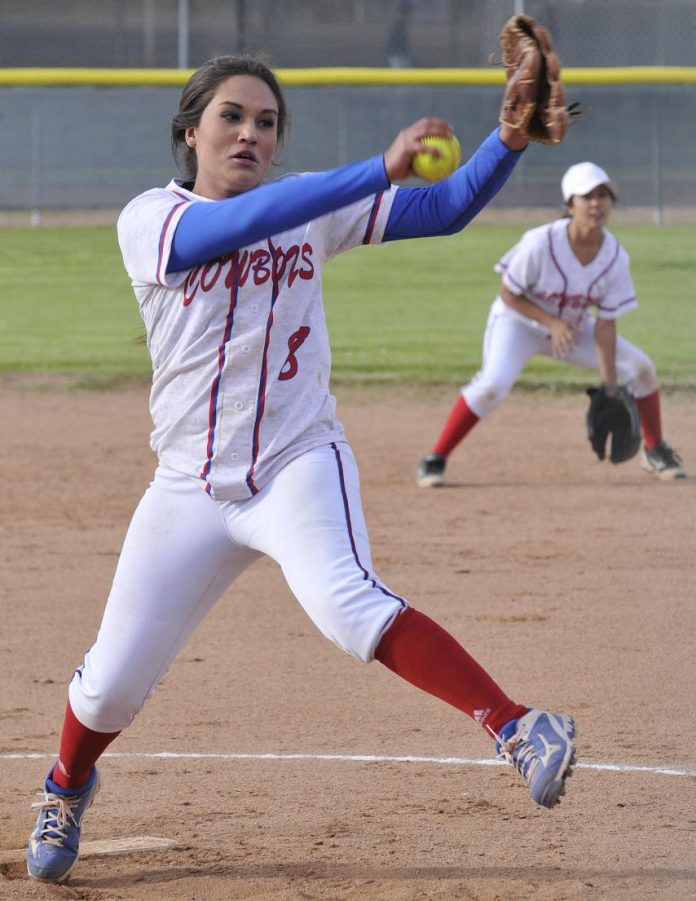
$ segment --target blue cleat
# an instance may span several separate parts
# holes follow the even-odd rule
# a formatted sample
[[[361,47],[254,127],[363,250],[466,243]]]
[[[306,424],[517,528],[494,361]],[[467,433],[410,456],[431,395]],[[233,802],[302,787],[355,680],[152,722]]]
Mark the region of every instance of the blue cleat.
[[[84,814],[90,807],[99,788],[99,774],[93,766],[87,783],[79,789],[65,789],[52,782],[53,768],[49,773],[45,783],[43,801],[32,804],[32,808],[40,808],[35,828],[30,838],[27,854],[27,867],[29,875],[32,879],[50,882],[62,882],[67,878],[78,859],[81,824]]]
[[[528,787],[531,798],[537,803],[548,808],[553,807],[565,792],[565,779],[571,775],[576,756],[575,747],[575,725],[571,716],[532,709],[522,717],[505,725],[497,739],[497,753],[518,770]]]

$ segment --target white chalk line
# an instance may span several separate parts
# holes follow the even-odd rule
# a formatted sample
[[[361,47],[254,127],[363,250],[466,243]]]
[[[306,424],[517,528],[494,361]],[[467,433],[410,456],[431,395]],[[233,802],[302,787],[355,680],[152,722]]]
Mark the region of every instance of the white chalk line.
[[[116,759],[163,759],[241,761],[245,760],[300,761],[330,761],[368,763],[417,763],[454,766],[508,766],[504,760],[493,758],[473,758],[403,755],[330,754],[310,753],[213,753],[191,752],[187,753],[162,751],[158,752],[107,752],[101,757]],[[677,767],[637,765],[610,763],[594,763],[576,762],[575,768],[607,772],[630,773],[645,773],[653,775],[684,777],[696,777],[696,770]],[[55,755],[38,752],[0,753],[0,760],[24,760],[53,758]]]

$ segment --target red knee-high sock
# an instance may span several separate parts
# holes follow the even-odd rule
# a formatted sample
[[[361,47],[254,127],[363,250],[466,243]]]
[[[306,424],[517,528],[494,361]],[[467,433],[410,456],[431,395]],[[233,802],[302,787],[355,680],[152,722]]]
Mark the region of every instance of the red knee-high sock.
[[[482,725],[499,733],[505,723],[524,715],[529,709],[512,701],[483,669],[450,634],[427,616],[412,608],[407,608],[394,622],[383,636],[376,650],[375,658],[410,683],[463,711]]]
[[[650,451],[662,441],[661,414],[659,389],[651,394],[644,398],[636,399],[636,403],[639,412],[645,445]]]
[[[448,456],[451,452],[473,427],[479,421],[479,417],[469,408],[463,396],[460,397],[452,409],[441,433],[433,449],[433,453]]]
[[[66,710],[60,746],[59,759],[54,769],[52,779],[56,784],[64,788],[76,788],[85,784],[89,778],[91,768],[109,744],[118,736],[121,732],[101,733],[88,729],[77,720],[68,701]]]

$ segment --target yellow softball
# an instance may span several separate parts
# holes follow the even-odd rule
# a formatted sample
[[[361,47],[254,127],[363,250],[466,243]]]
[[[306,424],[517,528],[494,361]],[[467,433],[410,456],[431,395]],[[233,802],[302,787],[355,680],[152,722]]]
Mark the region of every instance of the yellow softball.
[[[447,138],[440,136],[433,135],[422,138],[422,143],[436,147],[442,152],[440,156],[423,152],[416,153],[413,157],[411,163],[413,171],[420,177],[431,182],[437,181],[449,175],[459,166],[461,159],[461,150],[460,145],[456,137]]]

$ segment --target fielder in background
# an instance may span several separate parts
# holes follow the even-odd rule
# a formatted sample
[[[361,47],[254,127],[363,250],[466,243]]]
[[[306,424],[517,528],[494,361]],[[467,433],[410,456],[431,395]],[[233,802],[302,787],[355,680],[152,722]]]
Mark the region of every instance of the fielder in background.
[[[305,173],[262,185],[284,136],[288,116],[283,93],[272,71],[252,58],[221,57],[204,64],[186,83],[172,126],[173,150],[184,177],[135,197],[118,219],[119,243],[145,325],[154,369],[150,405],[154,426],[151,441],[160,463],[131,520],[97,638],[70,682],[58,760],[48,772],[26,858],[32,879],[63,882],[77,861],[82,820],[100,786],[96,760],[138,713],[198,624],[249,565],[265,554],[278,562],[293,594],[323,635],[362,662],[376,659],[405,680],[469,715],[497,742],[497,751],[518,769],[535,802],[550,808],[558,801],[575,758],[573,719],[513,701],[451,635],[386,585],[373,570],[356,465],[329,391],[330,351],[322,300],[322,268],[328,259],[357,245],[460,231],[505,183],[528,141],[524,129],[505,124],[491,132],[471,159],[446,179],[424,188],[400,188],[391,183],[413,175],[412,160],[417,152],[438,152],[422,141],[427,135],[454,136],[444,120],[424,117],[400,132],[386,152],[324,173]],[[508,112],[532,83],[524,79],[505,88]]]
[[[482,369],[463,388],[431,452],[423,457],[417,469],[417,483],[424,488],[444,485],[447,458],[472,428],[504,401],[531,356],[543,355],[599,372],[604,386],[624,386],[636,401],[643,438],[640,460],[644,469],[663,480],[681,479],[686,475],[680,458],[663,439],[658,381],[653,361],[640,349],[616,333],[616,319],[637,306],[627,252],[605,227],[617,196],[617,188],[604,169],[589,161],[571,166],[562,178],[561,189],[568,215],[549,224],[531,230],[494,266],[502,276],[500,291],[491,307],[483,341]]]

